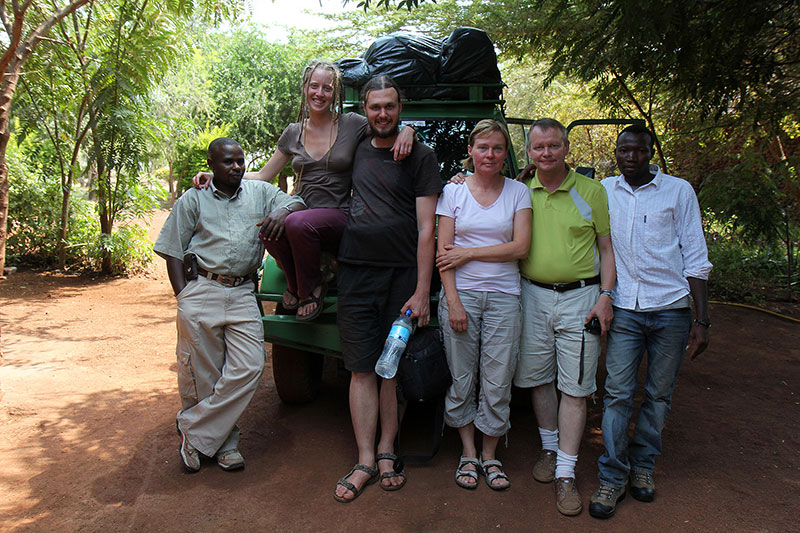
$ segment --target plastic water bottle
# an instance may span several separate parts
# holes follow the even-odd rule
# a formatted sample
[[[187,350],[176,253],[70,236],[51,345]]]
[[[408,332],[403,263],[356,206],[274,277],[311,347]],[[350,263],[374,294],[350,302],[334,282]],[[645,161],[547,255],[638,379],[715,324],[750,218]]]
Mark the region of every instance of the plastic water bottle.
[[[407,310],[405,314],[397,318],[393,323],[385,344],[381,355],[375,367],[376,373],[383,378],[390,379],[396,375],[400,358],[405,350],[409,339],[415,330],[415,326],[410,318],[412,314],[412,310]]]

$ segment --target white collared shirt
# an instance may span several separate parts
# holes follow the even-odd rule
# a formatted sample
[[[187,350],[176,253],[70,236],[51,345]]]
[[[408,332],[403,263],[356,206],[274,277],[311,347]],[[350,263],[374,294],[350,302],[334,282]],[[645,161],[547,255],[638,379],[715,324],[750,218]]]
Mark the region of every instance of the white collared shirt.
[[[687,277],[707,279],[712,267],[708,257],[697,198],[691,185],[685,180],[663,174],[657,165],[650,165],[651,171],[657,173],[652,181],[634,190],[621,175],[602,180],[608,195],[612,243],[616,262],[617,282],[614,292],[614,306],[634,311],[638,306],[643,310],[667,306],[690,294]]]

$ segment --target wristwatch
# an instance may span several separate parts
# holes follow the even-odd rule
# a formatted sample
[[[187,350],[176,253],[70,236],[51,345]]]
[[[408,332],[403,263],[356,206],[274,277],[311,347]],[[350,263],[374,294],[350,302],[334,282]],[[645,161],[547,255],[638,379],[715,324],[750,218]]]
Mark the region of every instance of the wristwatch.
[[[695,319],[694,322],[695,324],[706,327],[706,328],[710,328],[711,324],[711,323],[710,319],[706,321],[702,321],[698,319]]]
[[[613,301],[614,300],[613,295],[611,290],[606,289],[602,289],[600,292],[601,295],[605,294],[606,295]]]

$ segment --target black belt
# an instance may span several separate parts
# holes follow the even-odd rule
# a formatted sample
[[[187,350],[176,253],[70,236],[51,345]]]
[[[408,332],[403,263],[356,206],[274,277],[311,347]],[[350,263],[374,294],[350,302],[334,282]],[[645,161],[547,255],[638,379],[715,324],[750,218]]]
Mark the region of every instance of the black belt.
[[[567,283],[544,283],[522,277],[534,285],[559,292],[564,292],[587,286],[599,284],[601,280],[599,275],[594,277]]]
[[[208,279],[219,283],[226,286],[234,287],[238,286],[247,281],[255,281],[255,274],[251,274],[246,276],[236,277],[229,277],[207,271],[200,267],[197,268],[199,275]]]

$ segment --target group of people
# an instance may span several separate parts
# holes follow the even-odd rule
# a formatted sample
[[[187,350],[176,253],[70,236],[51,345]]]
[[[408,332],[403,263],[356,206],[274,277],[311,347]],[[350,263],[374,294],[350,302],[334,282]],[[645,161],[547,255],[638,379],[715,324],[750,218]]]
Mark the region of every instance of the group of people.
[[[619,133],[615,154],[621,174],[599,182],[577,173],[566,165],[569,143],[566,129],[555,119],[540,119],[531,126],[525,147],[536,171],[515,181],[502,175],[511,140],[503,123],[481,120],[470,134],[464,165],[470,175],[442,186],[434,151],[415,140],[413,128],[399,128],[402,99],[399,87],[387,76],[374,77],[361,89],[365,116],[341,112],[341,74],[333,64],[317,62],[305,69],[300,117],[284,131],[274,155],[260,172],[245,177],[243,151],[233,139],[219,138],[208,147],[211,174],[197,177],[208,189],[189,189],[176,203],[154,248],[167,262],[169,277],[178,302],[178,379],[182,408],[177,417],[181,457],[186,470],[199,471],[201,453],[226,470],[244,467],[236,423],[253,394],[264,365],[263,331],[251,284],[265,246],[287,275],[283,307],[297,310],[298,320],[313,320],[322,310],[326,287],[318,272],[321,250],[338,254],[338,323],[345,368],[351,372],[349,403],[358,454],[356,466],[335,484],[334,499],[349,504],[372,482],[389,492],[403,488],[407,477],[393,447],[398,428],[397,380],[379,379],[373,370],[393,319],[409,310],[420,327],[428,324],[432,269],[438,267],[442,282],[438,313],[452,379],[445,401],[445,423],[458,429],[463,448],[454,479],[461,488],[476,490],[482,475],[491,490],[507,490],[511,483],[496,455],[498,441],[509,432],[511,386],[530,388],[542,447],[532,475],[538,482],[555,484],[557,510],[566,515],[578,515],[584,507],[575,482],[575,467],[586,418],[586,397],[594,393],[602,335],[607,335],[607,376],[602,427],[605,452],[598,461],[600,486],[590,499],[590,515],[608,519],[627,490],[641,502],[654,499],[653,470],[674,386],[684,353],[693,358],[706,348],[710,323],[705,284],[710,270],[696,197],[690,185],[652,165],[654,135],[636,124]],[[648,352],[645,394],[631,439],[629,433],[640,363]],[[267,183],[290,161],[299,182],[292,197]],[[476,442],[476,430],[481,433],[480,454]]]

